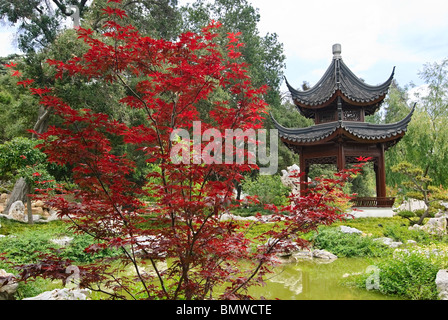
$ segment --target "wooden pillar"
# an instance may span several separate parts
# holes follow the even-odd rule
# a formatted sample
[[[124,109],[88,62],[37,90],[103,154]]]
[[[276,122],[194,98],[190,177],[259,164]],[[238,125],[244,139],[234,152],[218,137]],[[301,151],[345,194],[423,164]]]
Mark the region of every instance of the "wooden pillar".
[[[304,153],[303,148],[300,148],[299,161],[300,159],[300,173],[302,174],[300,180],[301,183],[300,188],[301,195],[304,196],[306,192],[307,188],[306,181],[307,183],[308,177],[308,171],[306,165],[306,160],[304,156]]]
[[[384,144],[381,143],[379,146],[379,150],[380,152],[379,154],[377,167],[376,172],[376,183],[377,197],[386,197],[386,184],[385,165],[384,148]]]
[[[339,171],[343,171],[341,170],[345,169],[345,157],[344,146],[341,140],[338,145],[337,165],[338,172]]]

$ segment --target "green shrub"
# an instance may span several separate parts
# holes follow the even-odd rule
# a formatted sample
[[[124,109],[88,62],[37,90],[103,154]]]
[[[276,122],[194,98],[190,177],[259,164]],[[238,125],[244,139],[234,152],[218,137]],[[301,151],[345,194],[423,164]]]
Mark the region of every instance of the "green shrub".
[[[87,253],[83,250],[93,243],[91,236],[87,235],[76,235],[70,243],[70,245],[66,246],[61,252],[61,256],[76,262],[77,263],[89,263],[93,262],[98,259],[106,257],[110,257],[118,255],[122,253],[120,250],[105,249],[93,254]]]
[[[258,196],[258,199],[262,205],[267,204],[273,204],[279,206],[286,205],[288,201],[288,196],[291,190],[282,183],[280,176],[276,175],[259,175],[256,179],[247,178],[243,181],[242,186],[243,192],[244,192],[252,196]]]
[[[409,240],[413,240],[419,243],[419,244],[428,245],[436,240],[436,236],[423,231],[415,230],[409,230],[407,226],[386,225],[383,232],[385,237],[389,237],[395,240],[400,242],[405,243]]]
[[[47,253],[52,253],[54,249],[59,249],[59,255],[64,258],[74,261],[74,264],[88,263],[100,258],[107,256],[113,256],[119,254],[119,251],[105,250],[98,252],[93,255],[83,251],[86,247],[93,243],[91,236],[87,235],[74,235],[67,230],[67,226],[62,221],[57,221],[46,224],[35,224],[31,226],[27,224],[5,219],[1,219],[2,229],[2,234],[8,236],[0,238],[0,252],[5,254],[4,256],[11,262],[17,265],[37,262],[40,255]],[[64,248],[50,241],[51,239],[64,237],[69,236],[74,239]]]
[[[356,234],[343,233],[336,228],[321,227],[314,240],[314,247],[321,249],[324,249],[331,252],[339,257],[375,257],[382,256],[388,253],[383,244],[373,241],[373,238]]]
[[[407,210],[403,210],[399,212],[398,211],[397,215],[403,218],[409,219],[417,217],[415,213],[413,211]]]
[[[442,263],[446,257],[441,257],[431,253],[424,253],[416,251],[402,251],[395,254],[394,258],[381,261],[377,265],[379,277],[378,289],[381,293],[391,295],[396,295],[414,300],[437,300],[438,291],[435,282],[436,274],[446,263]],[[357,286],[366,288],[366,281],[372,274],[364,274],[357,279]]]

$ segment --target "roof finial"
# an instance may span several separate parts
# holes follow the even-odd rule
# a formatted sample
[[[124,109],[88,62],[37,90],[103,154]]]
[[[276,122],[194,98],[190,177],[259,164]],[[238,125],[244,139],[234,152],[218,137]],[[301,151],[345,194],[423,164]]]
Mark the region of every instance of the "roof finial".
[[[341,57],[341,45],[339,44],[334,44],[332,48],[333,52],[333,59],[340,59]]]

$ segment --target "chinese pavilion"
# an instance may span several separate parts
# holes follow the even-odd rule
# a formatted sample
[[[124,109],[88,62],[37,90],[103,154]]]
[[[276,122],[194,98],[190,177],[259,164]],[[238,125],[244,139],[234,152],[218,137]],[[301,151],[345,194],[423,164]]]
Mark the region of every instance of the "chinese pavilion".
[[[389,207],[393,206],[394,198],[386,197],[386,185],[384,152],[393,146],[404,136],[413,113],[414,109],[403,119],[399,122],[387,124],[374,124],[365,122],[365,116],[374,114],[379,108],[385,98],[393,79],[395,67],[389,78],[382,84],[374,86],[367,84],[356,76],[341,59],[341,46],[337,43],[333,48],[333,59],[327,70],[318,83],[308,90],[303,91],[295,89],[287,82],[293,101],[297,108],[305,117],[314,119],[315,125],[304,128],[285,128],[273,119],[274,124],[278,131],[280,139],[290,149],[300,155],[300,171],[305,173],[301,178],[303,182],[307,181],[310,166],[314,164],[334,164],[339,171],[345,168],[347,164],[356,163],[359,156],[371,157],[376,177],[376,197],[354,199],[355,206]],[[305,188],[303,183],[300,188]]]

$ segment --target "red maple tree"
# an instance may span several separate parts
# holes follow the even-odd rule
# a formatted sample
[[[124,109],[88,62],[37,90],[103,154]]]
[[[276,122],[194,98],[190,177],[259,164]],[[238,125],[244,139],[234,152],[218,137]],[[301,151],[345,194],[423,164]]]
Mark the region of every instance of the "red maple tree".
[[[121,271],[123,267],[106,260],[80,266],[80,286],[101,292],[114,298],[177,299],[248,299],[247,290],[250,286],[263,283],[263,278],[275,262],[274,255],[293,246],[305,247],[309,244],[298,235],[317,229],[320,224],[329,224],[346,216],[334,203],[347,196],[340,191],[344,183],[358,168],[341,173],[335,178],[321,181],[304,196],[291,196],[291,203],[283,208],[271,207],[273,214],[268,223],[258,214],[258,222],[244,223],[221,219],[223,213],[228,212],[236,202],[233,198],[233,182],[243,180],[243,173],[258,169],[256,165],[245,163],[196,163],[194,151],[189,153],[190,161],[181,163],[172,161],[171,152],[175,143],[171,136],[174,130],[181,128],[192,131],[193,121],[201,121],[201,134],[208,128],[223,132],[227,129],[261,129],[267,105],[262,98],[266,88],[253,88],[239,49],[238,34],[228,34],[226,46],[220,45],[220,24],[214,21],[199,34],[188,32],[171,41],[143,36],[131,25],[119,24],[127,13],[120,8],[120,1],[114,0],[102,12],[110,17],[100,34],[79,27],[78,34],[90,47],[84,55],[67,61],[47,60],[56,70],[56,78],[79,77],[89,81],[119,82],[126,88],[127,95],[120,100],[124,108],[142,109],[147,117],[144,125],[130,126],[107,115],[87,109],[75,110],[58,97],[48,88],[30,88],[31,93],[39,96],[41,104],[63,119],[61,127],[52,126],[38,137],[42,142],[38,147],[48,155],[48,161],[61,165],[70,165],[75,189],[61,187],[57,190],[40,190],[48,204],[57,210],[60,217],[71,221],[76,232],[90,234],[96,242],[85,250],[95,252],[108,248],[118,248],[123,252],[120,258],[133,268],[133,276]],[[39,276],[63,279],[68,277],[65,271],[72,261],[59,259],[57,255],[46,255],[40,263],[20,266],[22,279]],[[148,163],[156,164],[159,169],[147,175],[149,183],[142,187],[130,178],[137,166],[128,155],[115,152],[112,141],[118,141],[138,147]],[[257,224],[270,223],[270,230],[253,240],[248,237],[247,230]],[[204,116],[199,107],[205,100],[214,107]],[[151,211],[143,200],[146,195],[158,201]],[[33,81],[28,79],[19,83],[28,87]],[[15,70],[13,76],[21,76]],[[203,141],[200,150],[206,146]]]

